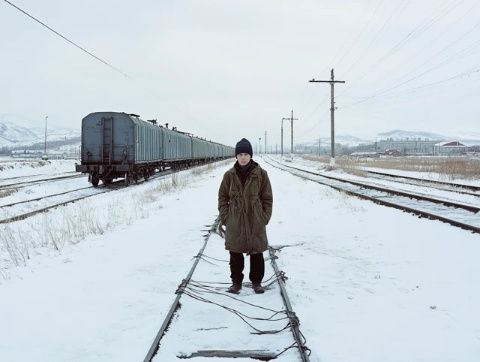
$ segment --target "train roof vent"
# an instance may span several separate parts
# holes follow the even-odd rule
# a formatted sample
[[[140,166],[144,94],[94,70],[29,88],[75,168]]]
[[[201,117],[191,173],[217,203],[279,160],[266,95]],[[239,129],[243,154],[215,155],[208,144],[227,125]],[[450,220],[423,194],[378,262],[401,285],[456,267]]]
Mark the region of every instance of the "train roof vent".
[[[136,118],[141,117],[139,115],[135,114],[131,113],[133,114],[128,114],[133,117],[138,117]]]

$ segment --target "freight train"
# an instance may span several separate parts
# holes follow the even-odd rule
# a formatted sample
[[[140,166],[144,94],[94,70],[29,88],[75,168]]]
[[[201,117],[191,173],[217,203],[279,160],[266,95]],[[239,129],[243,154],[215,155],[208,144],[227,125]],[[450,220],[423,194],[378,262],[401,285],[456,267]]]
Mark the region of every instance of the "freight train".
[[[116,178],[124,178],[126,186],[132,181],[137,181],[141,178],[147,179],[154,174],[157,169],[164,170],[165,168],[178,169],[211,161],[234,157],[234,148],[199,138],[183,132],[156,124],[156,121],[144,121],[138,115],[115,112],[96,112],[88,115],[82,120],[81,145],[81,164],[76,165],[76,172],[88,173],[90,182],[96,187],[101,182],[106,185]]]

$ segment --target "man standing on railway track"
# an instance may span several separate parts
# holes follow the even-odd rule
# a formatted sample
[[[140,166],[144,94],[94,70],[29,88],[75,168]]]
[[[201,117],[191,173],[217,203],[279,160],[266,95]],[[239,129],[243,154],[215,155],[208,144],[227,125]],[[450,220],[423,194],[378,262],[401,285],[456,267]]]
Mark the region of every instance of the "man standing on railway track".
[[[261,168],[256,162],[252,160],[253,152],[251,144],[247,139],[243,138],[236,144],[235,153],[237,160],[232,168],[225,173],[218,193],[218,207],[220,214],[219,232],[225,236],[225,249],[230,251],[230,266],[232,285],[228,288],[228,292],[238,294],[242,287],[244,263],[243,252],[250,256],[250,271],[249,275],[253,289],[257,294],[264,293],[264,289],[261,284],[264,274],[264,263],[263,252],[269,247],[266,232],[266,226],[271,218],[273,199],[271,185],[266,171]],[[222,225],[227,226],[224,234]]]

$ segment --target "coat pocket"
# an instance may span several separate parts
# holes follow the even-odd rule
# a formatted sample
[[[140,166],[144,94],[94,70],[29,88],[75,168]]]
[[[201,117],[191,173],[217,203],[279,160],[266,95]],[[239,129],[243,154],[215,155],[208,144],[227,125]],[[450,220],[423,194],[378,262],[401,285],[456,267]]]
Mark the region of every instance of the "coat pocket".
[[[236,206],[232,203],[229,204],[228,212],[226,220],[226,224],[227,232],[230,231],[230,233],[235,233],[238,228],[238,221],[237,210]]]
[[[255,225],[256,224],[257,224],[262,227],[264,227],[267,223],[267,219],[261,203],[259,199],[258,198],[254,204]]]

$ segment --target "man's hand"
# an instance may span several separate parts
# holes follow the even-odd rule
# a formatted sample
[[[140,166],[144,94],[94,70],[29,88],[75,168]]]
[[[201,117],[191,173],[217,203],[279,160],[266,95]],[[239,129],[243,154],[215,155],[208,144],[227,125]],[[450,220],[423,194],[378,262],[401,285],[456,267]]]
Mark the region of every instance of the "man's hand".
[[[224,229],[222,224],[220,223],[219,222],[217,229],[217,234],[221,236],[223,238],[225,238],[225,234],[226,230]]]

